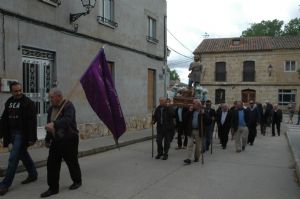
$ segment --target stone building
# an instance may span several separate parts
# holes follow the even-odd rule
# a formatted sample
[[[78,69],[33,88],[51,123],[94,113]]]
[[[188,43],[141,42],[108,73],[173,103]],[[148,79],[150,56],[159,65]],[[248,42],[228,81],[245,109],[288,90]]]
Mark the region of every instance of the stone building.
[[[300,36],[291,36],[287,37],[256,37],[209,39],[204,39],[194,52],[195,55],[199,55],[204,66],[204,77],[200,85],[208,89],[209,97],[213,102],[217,104],[222,102],[226,102],[232,104],[234,100],[241,100],[246,103],[251,99],[260,102],[268,101],[272,103],[278,103],[284,109],[290,101],[300,104],[300,81],[298,77],[298,72],[300,60]]]
[[[122,108],[129,128],[137,128],[146,124],[149,113],[158,102],[158,98],[164,95],[164,80],[163,69],[166,64],[166,0],[123,0],[119,1],[111,0],[104,0],[90,1],[93,5],[84,7],[83,3],[89,1],[73,0],[10,0],[0,2],[0,71],[1,85],[0,100],[1,104],[0,109],[2,113],[4,101],[10,96],[8,86],[10,81],[17,80],[23,83],[23,91],[36,102],[38,113],[38,122],[40,127],[45,124],[45,113],[49,104],[47,93],[51,87],[58,86],[67,95],[79,79],[101,47],[105,44],[105,51]],[[88,104],[80,84],[71,99],[77,108],[77,120],[79,124],[90,124],[99,123],[99,120]]]

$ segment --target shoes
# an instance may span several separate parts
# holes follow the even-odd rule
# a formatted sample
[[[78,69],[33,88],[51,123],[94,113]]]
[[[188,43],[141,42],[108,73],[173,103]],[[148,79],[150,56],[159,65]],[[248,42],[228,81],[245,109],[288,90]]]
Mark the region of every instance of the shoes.
[[[246,150],[245,149],[245,146],[242,146],[242,151]]]
[[[183,149],[186,149],[187,147],[188,146],[183,146]]]
[[[23,184],[27,184],[33,182],[37,180],[37,176],[28,176],[25,180],[20,183]]]
[[[69,185],[69,190],[74,190],[78,188],[82,185],[82,182],[77,182],[79,183],[73,183],[70,187]]]
[[[222,146],[223,149],[226,149],[226,146]]]
[[[250,143],[251,146],[253,146],[253,143]]]
[[[0,188],[0,196],[6,195],[5,194],[8,192],[8,188],[7,188],[3,187],[5,188]]]
[[[235,151],[238,153],[240,153],[242,151],[239,149]]]
[[[157,154],[159,155],[156,155],[155,159],[160,159],[162,155],[161,154]]]
[[[180,146],[179,146],[175,148],[175,150],[179,150],[183,148]]]
[[[168,155],[163,155],[162,161],[163,160],[167,160],[168,159]]]
[[[185,158],[184,163],[188,164],[191,164],[191,160],[189,159],[186,159]]]
[[[194,161],[195,162],[199,162],[199,158],[195,158]]]
[[[56,191],[48,189],[48,190],[40,195],[41,198],[49,197],[50,196],[58,193],[58,191]]]

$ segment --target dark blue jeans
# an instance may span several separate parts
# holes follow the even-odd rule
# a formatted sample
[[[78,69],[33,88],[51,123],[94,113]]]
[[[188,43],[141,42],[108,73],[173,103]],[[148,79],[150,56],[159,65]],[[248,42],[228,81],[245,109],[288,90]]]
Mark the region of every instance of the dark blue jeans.
[[[3,180],[0,184],[0,188],[6,188],[10,187],[12,183],[18,166],[19,160],[21,160],[24,166],[28,172],[30,177],[38,176],[37,171],[33,162],[27,150],[27,148],[26,144],[23,139],[19,131],[18,133],[14,133],[12,137],[12,143],[13,145],[12,150],[10,153],[8,164],[4,179]]]

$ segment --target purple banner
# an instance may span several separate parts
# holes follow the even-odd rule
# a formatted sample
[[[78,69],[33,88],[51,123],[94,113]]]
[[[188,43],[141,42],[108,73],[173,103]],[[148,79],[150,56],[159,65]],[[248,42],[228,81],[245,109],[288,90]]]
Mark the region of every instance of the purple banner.
[[[106,59],[105,54],[103,49],[101,49],[90,65],[86,71],[80,79],[80,81],[86,95],[88,101],[93,110],[108,128],[111,132],[116,140],[126,131],[126,126],[123,114],[111,75]]]

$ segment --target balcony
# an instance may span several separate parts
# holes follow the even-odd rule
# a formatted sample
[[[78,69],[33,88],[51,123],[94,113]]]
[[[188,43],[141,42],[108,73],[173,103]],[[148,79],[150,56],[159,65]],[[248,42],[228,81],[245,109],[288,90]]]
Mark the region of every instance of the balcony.
[[[114,28],[118,27],[118,23],[116,23],[116,22],[109,19],[105,18],[101,16],[97,16],[97,19],[100,24],[103,24],[108,26]]]

